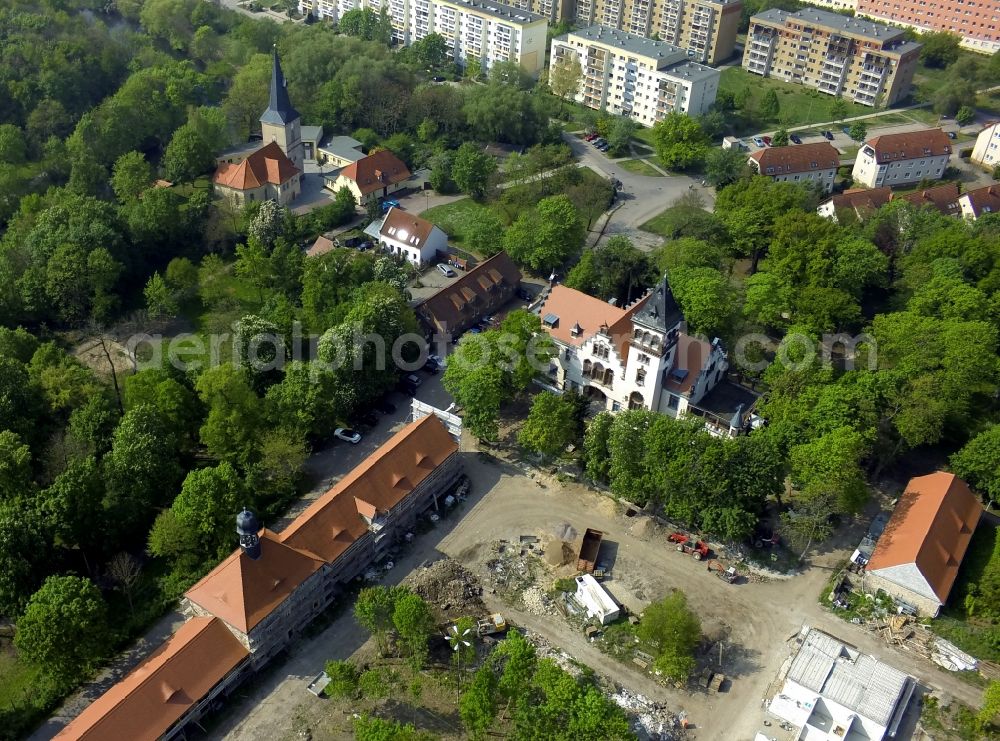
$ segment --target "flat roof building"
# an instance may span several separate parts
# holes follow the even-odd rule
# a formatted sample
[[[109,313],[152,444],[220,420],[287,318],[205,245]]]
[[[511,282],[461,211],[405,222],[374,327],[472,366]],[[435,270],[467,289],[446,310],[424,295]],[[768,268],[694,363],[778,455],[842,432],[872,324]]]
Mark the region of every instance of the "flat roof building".
[[[588,618],[596,619],[602,625],[610,623],[620,616],[620,607],[603,586],[591,574],[584,574],[576,577],[576,587],[575,599],[586,609]]]
[[[864,20],[813,8],[807,8],[793,13],[777,9],[770,9],[751,18],[742,65],[749,72],[815,88],[821,92],[868,106],[890,106],[908,96],[922,45],[907,40],[903,30]]]
[[[800,646],[788,670],[782,689],[767,705],[770,714],[795,726],[800,731],[797,737],[814,741],[839,741],[855,739],[877,741],[894,736],[899,727],[916,685],[912,677],[824,632],[804,626],[799,636]]]
[[[587,107],[629,117],[645,126],[651,126],[673,111],[695,116],[708,112],[716,97],[721,73],[717,70],[692,61],[686,51],[674,45],[600,25],[569,32],[553,39],[550,54],[550,70],[559,65],[576,65],[581,71],[579,87],[574,99]]]

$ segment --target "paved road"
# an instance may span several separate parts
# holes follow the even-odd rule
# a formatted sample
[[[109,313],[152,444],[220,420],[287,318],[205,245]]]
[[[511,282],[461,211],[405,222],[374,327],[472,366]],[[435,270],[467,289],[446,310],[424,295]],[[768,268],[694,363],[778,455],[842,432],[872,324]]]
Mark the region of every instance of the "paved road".
[[[668,177],[639,175],[628,171],[586,142],[571,134],[563,132],[563,139],[571,148],[582,164],[605,176],[617,178],[622,182],[622,205],[612,214],[602,235],[594,240],[593,245],[618,233],[627,236],[640,248],[650,250],[662,244],[662,238],[639,229],[641,225],[663,211],[684,194],[693,190],[699,193],[705,201],[705,207],[710,210],[714,203],[714,190],[703,187],[696,180],[684,175],[673,175]]]

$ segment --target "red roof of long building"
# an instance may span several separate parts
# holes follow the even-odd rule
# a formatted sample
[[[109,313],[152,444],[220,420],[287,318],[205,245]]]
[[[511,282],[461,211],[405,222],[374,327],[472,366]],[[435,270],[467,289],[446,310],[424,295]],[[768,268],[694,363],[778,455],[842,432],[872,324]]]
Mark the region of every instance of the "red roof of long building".
[[[146,660],[91,704],[55,737],[67,741],[154,741],[160,737],[248,655],[248,651],[219,619],[212,617],[196,617],[187,621]]]

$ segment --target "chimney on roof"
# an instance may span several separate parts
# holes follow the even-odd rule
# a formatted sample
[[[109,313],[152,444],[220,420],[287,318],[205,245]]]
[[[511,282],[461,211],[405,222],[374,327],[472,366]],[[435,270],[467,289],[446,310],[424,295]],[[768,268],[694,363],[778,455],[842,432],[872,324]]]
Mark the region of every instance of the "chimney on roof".
[[[260,540],[258,534],[261,528],[258,520],[253,512],[245,508],[237,515],[236,522],[236,529],[239,539],[239,544],[241,548],[251,559],[255,560],[259,558],[261,554]]]

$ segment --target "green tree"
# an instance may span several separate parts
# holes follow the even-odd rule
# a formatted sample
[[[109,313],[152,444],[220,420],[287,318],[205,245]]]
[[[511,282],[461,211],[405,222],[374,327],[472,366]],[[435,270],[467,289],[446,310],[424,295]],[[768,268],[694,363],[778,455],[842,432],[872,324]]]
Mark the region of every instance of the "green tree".
[[[395,601],[392,616],[392,622],[408,650],[414,667],[421,667],[425,663],[428,652],[427,644],[434,627],[434,617],[427,602],[418,595],[411,593],[406,593],[399,596]]]
[[[564,284],[568,286],[605,300],[616,298],[620,305],[626,305],[634,298],[638,297],[642,288],[655,280],[655,274],[647,254],[637,249],[625,235],[615,235],[605,243],[587,252],[568,275]]]
[[[123,533],[143,532],[152,518],[152,511],[176,490],[181,474],[177,453],[177,441],[156,409],[146,404],[127,410],[115,431],[111,449],[102,461],[106,486],[105,504],[109,523]]]
[[[582,76],[582,69],[578,60],[574,55],[566,55],[556,58],[555,63],[549,68],[548,82],[553,94],[562,99],[571,98],[577,94]]]
[[[387,587],[380,585],[362,589],[355,602],[354,613],[355,618],[360,625],[370,632],[375,639],[381,653],[385,654],[386,646],[385,641],[387,633],[393,626],[393,618],[397,600],[408,590],[398,587]]]
[[[177,496],[170,507],[178,522],[193,533],[198,541],[200,553],[207,558],[222,557],[232,549],[231,533],[233,518],[248,501],[249,492],[236,470],[228,463],[224,461],[214,467],[197,469],[188,473]]]
[[[484,664],[477,671],[471,684],[461,697],[459,704],[459,713],[464,726],[472,739],[483,739],[487,732],[492,726],[497,714],[497,677],[490,664]]]
[[[589,478],[598,482],[607,483],[610,476],[611,453],[609,449],[610,433],[614,418],[609,412],[602,412],[591,420],[587,427],[584,439],[584,454],[586,462],[586,473]]]
[[[420,65],[429,71],[433,71],[443,68],[448,62],[448,44],[444,37],[436,33],[429,33],[409,46],[410,52]]]
[[[168,264],[164,275],[164,279],[168,287],[181,299],[185,299],[195,295],[198,287],[198,270],[187,257],[178,257],[171,260]]]
[[[921,45],[921,61],[928,67],[944,69],[952,64],[958,59],[961,36],[946,31],[921,33],[919,38]]]
[[[207,370],[198,378],[195,387],[202,402],[209,411],[200,430],[200,438],[210,455],[244,468],[248,467],[257,457],[259,452],[258,445],[261,428],[262,411],[260,401],[250,384],[246,370],[227,363]]]
[[[726,276],[715,269],[706,267],[676,269],[670,275],[670,285],[675,297],[683,312],[685,318],[694,331],[711,336],[723,335],[728,328],[736,305],[733,290]]]
[[[776,130],[772,136],[771,146],[777,147],[782,146],[789,146],[789,134],[786,128],[782,127]]]
[[[361,38],[368,41],[377,41],[387,46],[391,43],[392,31],[391,21],[384,9],[381,13],[369,8],[349,10],[341,15],[337,25],[340,32],[346,35]]]
[[[980,731],[984,730],[996,717],[1000,710],[1000,681],[992,680],[988,685],[984,691],[983,703],[976,716],[976,722]]]
[[[867,137],[867,126],[863,120],[852,121],[849,131],[849,136],[854,140],[858,142],[864,141]]]
[[[30,599],[24,613],[17,622],[15,644],[21,657],[38,667],[59,686],[66,687],[76,683],[84,673],[103,658],[108,647],[108,620],[107,607],[97,587],[89,579],[73,576],[51,576]]]
[[[651,604],[644,610],[637,632],[639,637],[654,647],[656,651],[655,665],[667,678],[683,682],[689,677],[695,666],[694,652],[701,638],[701,625],[697,614],[689,608],[684,593],[675,590],[669,595]]]
[[[776,91],[773,87],[769,87],[764,94],[757,109],[757,112],[762,120],[767,121],[772,121],[777,119],[780,111],[780,103],[778,99]]]
[[[0,125],[0,164],[19,165],[27,159],[27,147],[22,129],[13,124],[5,123]]]
[[[657,156],[666,168],[683,170],[700,163],[708,153],[710,142],[697,120],[679,112],[671,112],[653,127],[652,136]]]
[[[842,121],[847,114],[848,110],[848,106],[846,101],[842,98],[838,97],[833,100],[830,106],[830,114],[833,118],[834,121]]]
[[[475,145],[467,141],[460,146],[455,156],[452,167],[452,177],[459,189],[468,194],[477,200],[481,200],[485,197],[493,177],[497,171],[496,159],[482,151]]]
[[[24,444],[18,434],[9,430],[2,430],[0,434],[0,500],[10,499],[17,495],[30,492],[34,486],[32,473],[30,448]]]
[[[609,154],[613,156],[623,156],[628,154],[632,140],[639,127],[638,123],[632,118],[625,116],[616,116],[609,127],[608,133],[606,137],[609,147]]]
[[[748,174],[747,159],[742,150],[734,148],[726,149],[720,147],[710,149],[705,158],[705,174],[707,182],[717,188],[722,188],[738,181]]]
[[[488,257],[501,251],[504,231],[504,223],[493,209],[482,208],[474,212],[463,225],[464,242],[470,250]]]
[[[481,440],[495,440],[499,430],[498,423],[500,407],[506,397],[503,374],[499,368],[485,364],[489,361],[482,360],[483,350],[479,342],[463,338],[454,354],[449,360],[442,382],[445,388],[463,409],[464,424],[471,433]]]
[[[868,499],[868,493],[860,463],[867,452],[867,445],[861,433],[851,427],[841,426],[809,442],[794,445],[789,452],[791,481],[807,497],[813,497],[820,493],[831,495],[838,512],[855,514]]]
[[[991,426],[971,439],[965,446],[951,457],[950,462],[955,473],[993,500],[1000,500],[1000,423]]]
[[[0,614],[7,616],[16,616],[20,614],[32,593],[38,586],[47,570],[47,563],[50,557],[49,540],[45,525],[30,501],[22,497],[0,502]]]
[[[419,731],[411,724],[404,724],[397,721],[383,719],[365,714],[353,719],[355,741],[431,741],[434,737],[427,732]]]
[[[118,200],[123,203],[131,201],[138,198],[142,192],[150,187],[153,179],[151,167],[141,152],[132,151],[120,156],[114,163],[111,180],[111,186]]]
[[[358,671],[351,662],[342,660],[331,660],[326,663],[325,670],[331,681],[325,689],[325,694],[330,697],[343,698],[352,698],[356,696],[358,691]]]
[[[576,208],[566,195],[558,195],[542,199],[533,210],[523,212],[505,233],[503,242],[505,250],[514,260],[540,271],[552,270],[566,262],[579,252],[585,237],[585,229]]]
[[[578,430],[574,407],[570,401],[564,397],[550,392],[543,392],[534,398],[529,415],[518,436],[518,442],[527,449],[549,457],[557,456],[565,450],[568,445],[576,441]]]
[[[963,126],[973,123],[976,117],[976,112],[974,108],[966,105],[961,107],[960,107],[955,115],[956,122]]]
[[[175,131],[164,153],[163,164],[167,179],[174,182],[190,181],[211,169],[215,163],[213,147],[193,125],[185,124]]]
[[[163,279],[159,272],[155,272],[148,280],[143,292],[147,313],[151,319],[162,319],[176,316],[179,309],[175,294]]]
[[[527,700],[526,690],[529,686],[538,666],[538,657],[534,647],[519,631],[509,631],[507,637],[492,651],[491,658],[495,661],[502,661],[502,668],[497,685],[500,696],[515,710]]]
[[[105,545],[103,504],[104,488],[98,464],[93,456],[73,459],[51,484],[38,495],[38,505],[48,529],[64,546],[80,548],[86,560]]]

